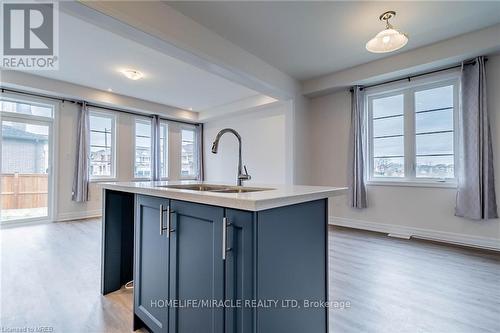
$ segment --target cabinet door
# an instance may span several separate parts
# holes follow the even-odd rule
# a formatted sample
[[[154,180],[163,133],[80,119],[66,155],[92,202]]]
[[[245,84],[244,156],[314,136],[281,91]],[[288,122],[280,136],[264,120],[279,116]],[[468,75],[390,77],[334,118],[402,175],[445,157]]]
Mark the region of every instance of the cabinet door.
[[[302,300],[321,301],[326,301],[328,290],[327,270],[328,250],[328,236],[327,232],[328,222],[328,199],[322,199],[303,203],[261,211],[257,212],[257,232],[258,246],[256,275],[257,295],[259,299],[290,300],[296,300],[301,306]],[[319,333],[328,332],[328,307],[283,307],[257,308],[256,332]]]
[[[226,286],[225,284],[226,299],[231,301],[233,305],[238,301],[245,305],[245,301],[254,299],[253,274],[255,265],[254,246],[255,239],[254,239],[256,223],[253,222],[254,214],[249,212],[231,209],[226,209],[226,216],[228,225],[228,237],[227,244],[230,249],[227,253],[225,274]],[[247,306],[239,307],[227,307],[225,310],[225,323],[226,333],[248,333],[253,332],[253,325],[254,309]]]
[[[222,255],[222,241],[224,208],[172,200],[171,205],[173,211],[172,220],[174,230],[171,235],[170,252],[170,295],[172,300],[177,300],[181,306],[184,302],[193,301],[222,301],[224,296],[224,267]],[[186,306],[188,307],[174,306],[170,308],[170,317],[169,326],[171,332],[194,333],[192,332],[217,333],[223,332],[223,308],[202,306],[198,307]]]
[[[169,241],[166,228],[167,222],[167,208],[170,200],[162,198],[138,195],[136,199],[135,245],[134,282],[134,313],[154,332],[168,332],[168,309],[166,303],[168,299],[169,259]]]

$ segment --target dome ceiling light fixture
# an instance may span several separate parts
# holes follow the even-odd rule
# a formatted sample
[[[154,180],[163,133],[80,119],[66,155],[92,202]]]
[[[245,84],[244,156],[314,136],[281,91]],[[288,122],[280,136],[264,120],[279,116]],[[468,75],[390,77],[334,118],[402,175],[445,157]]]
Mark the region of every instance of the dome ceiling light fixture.
[[[143,73],[140,72],[140,71],[132,69],[125,69],[120,72],[126,77],[131,80],[138,80],[142,78],[143,78]]]
[[[386,28],[380,32],[374,37],[366,43],[366,49],[373,53],[383,53],[392,52],[397,50],[405,46],[408,41],[408,37],[406,33],[402,33],[397,30],[390,24],[389,19],[393,18],[397,13],[394,11],[388,11],[379,16],[380,21],[385,21],[386,25]]]

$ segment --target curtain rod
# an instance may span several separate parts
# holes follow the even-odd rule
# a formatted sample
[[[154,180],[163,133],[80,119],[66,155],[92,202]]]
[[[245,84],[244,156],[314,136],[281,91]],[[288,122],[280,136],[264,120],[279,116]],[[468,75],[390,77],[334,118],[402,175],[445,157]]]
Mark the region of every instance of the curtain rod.
[[[411,75],[383,82],[365,86],[361,86],[360,88],[361,90],[378,86],[392,83],[405,80],[410,81],[411,81],[411,79],[436,73],[462,67],[462,64],[458,64],[459,65],[456,65],[440,69],[430,71],[422,73]],[[463,64],[464,66],[471,65],[475,65],[476,61],[474,60],[470,60],[472,61],[465,61]],[[353,89],[353,88],[349,89],[352,93]],[[484,62],[488,61],[487,57]]]
[[[61,103],[68,102],[81,105],[81,104],[86,101],[67,98],[60,97],[52,95],[43,94],[14,89],[8,88],[0,87],[2,93],[7,92],[11,93],[31,96],[35,97],[48,99],[63,102]],[[116,112],[124,113],[138,116],[151,117],[151,118],[155,115],[150,114],[118,108],[110,107],[104,105],[88,102],[86,102],[87,106],[111,111]],[[199,126],[201,124],[197,122],[192,122],[173,119],[162,116],[160,116],[160,119],[184,124],[195,125]]]

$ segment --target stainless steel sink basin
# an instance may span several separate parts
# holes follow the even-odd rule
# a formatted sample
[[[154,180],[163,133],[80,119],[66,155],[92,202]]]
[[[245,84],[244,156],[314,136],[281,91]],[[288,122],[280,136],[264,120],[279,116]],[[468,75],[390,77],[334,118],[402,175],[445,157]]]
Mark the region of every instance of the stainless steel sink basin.
[[[226,188],[218,190],[210,190],[210,192],[225,193],[241,193],[254,192],[270,190],[272,189],[264,188],[266,189],[260,188],[246,188],[240,187],[238,188]]]
[[[214,185],[202,184],[184,184],[182,185],[161,185],[158,187],[162,187],[176,189],[190,190],[195,191],[204,191],[221,190],[227,188],[227,186]]]
[[[256,192],[260,191],[273,190],[270,188],[257,188],[237,186],[214,185],[208,184],[183,184],[179,185],[161,185],[158,187],[162,187],[174,189],[179,189],[195,191],[205,191],[219,193],[239,193]]]

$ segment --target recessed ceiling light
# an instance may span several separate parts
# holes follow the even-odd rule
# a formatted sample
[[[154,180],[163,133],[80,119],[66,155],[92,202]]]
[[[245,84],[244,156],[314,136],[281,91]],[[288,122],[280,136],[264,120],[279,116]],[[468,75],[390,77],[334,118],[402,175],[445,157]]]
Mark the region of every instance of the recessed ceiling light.
[[[386,22],[386,27],[383,31],[379,32],[376,36],[366,43],[366,49],[371,52],[376,53],[382,53],[391,52],[399,49],[403,47],[407,44],[408,40],[408,34],[402,33],[397,30],[389,23],[389,19],[393,18],[397,13],[394,11],[387,11],[380,16],[379,19]]]
[[[128,78],[129,79],[134,80],[138,80],[142,78],[143,78],[143,74],[139,71],[131,69],[123,69],[125,70],[121,70],[122,74]]]
[[[189,107],[188,110],[191,111],[194,109],[191,107]]]
[[[108,92],[112,92],[113,90],[110,88],[107,89]]]

